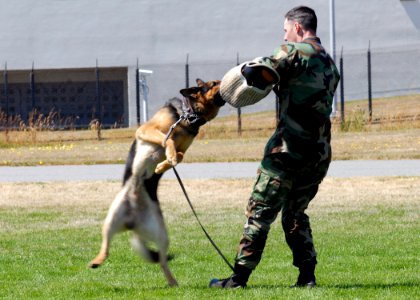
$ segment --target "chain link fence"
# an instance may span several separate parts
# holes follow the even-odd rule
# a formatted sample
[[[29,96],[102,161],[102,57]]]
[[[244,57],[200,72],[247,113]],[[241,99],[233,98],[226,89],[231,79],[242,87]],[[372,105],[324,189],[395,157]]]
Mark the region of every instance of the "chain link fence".
[[[113,68],[102,68],[39,70],[35,69],[23,70],[7,70],[7,65],[0,72],[0,128],[24,128],[33,124],[50,129],[59,129],[87,127],[98,122],[105,127],[119,127],[144,122],[139,113],[145,109],[141,98],[147,95],[147,115],[151,116],[155,112],[171,97],[181,97],[179,90],[188,86],[194,86],[197,77],[205,81],[220,78],[239,62],[254,59],[240,54],[232,54],[231,59],[224,57],[217,61],[200,61],[200,57],[186,56],[182,62],[166,64],[140,64],[139,67],[135,61],[132,65]],[[371,77],[372,97],[377,98],[420,93],[420,49],[377,49],[371,48]],[[337,88],[337,101],[343,96],[344,101],[367,99],[369,90],[367,51],[347,51],[343,49],[336,57],[337,67],[342,57],[343,67],[343,95]],[[267,98],[252,106],[242,108],[241,113],[249,113],[276,110],[276,99],[272,92]],[[147,77],[147,92],[130,93],[130,89],[139,89],[137,73],[129,71],[137,68],[153,70],[153,74]],[[220,115],[238,114],[238,110],[226,105],[221,110]],[[128,118],[135,118],[134,122],[130,122]],[[337,111],[340,105],[337,103]]]
[[[381,49],[375,50],[374,47],[371,51],[372,89],[372,94],[373,98],[377,98],[400,95],[415,94],[420,93],[420,48],[414,49]],[[344,97],[345,101],[352,100],[368,99],[367,55],[367,51],[346,52],[344,48],[342,56],[343,57],[344,81]],[[337,58],[337,64],[341,54]]]

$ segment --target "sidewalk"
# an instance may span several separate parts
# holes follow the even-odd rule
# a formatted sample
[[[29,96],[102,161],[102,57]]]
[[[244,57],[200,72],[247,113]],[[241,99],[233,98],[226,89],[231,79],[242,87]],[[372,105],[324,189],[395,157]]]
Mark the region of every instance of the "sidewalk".
[[[0,182],[37,182],[60,181],[78,181],[101,180],[121,180],[123,175],[124,165],[78,165],[56,166],[14,167],[0,167]],[[341,178],[365,176],[420,176],[420,160],[378,160],[372,161],[360,160],[354,161],[332,161],[327,177],[336,177]],[[254,178],[259,164],[255,162],[236,162],[234,163],[182,163],[177,166],[177,171],[183,179],[237,178]],[[175,178],[174,173],[170,170],[165,173],[164,178]]]

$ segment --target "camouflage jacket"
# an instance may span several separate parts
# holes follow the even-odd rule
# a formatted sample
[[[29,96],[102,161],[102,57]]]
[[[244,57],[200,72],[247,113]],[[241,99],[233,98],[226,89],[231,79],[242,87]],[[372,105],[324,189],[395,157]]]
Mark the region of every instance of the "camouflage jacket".
[[[268,142],[265,149],[265,159],[273,155],[277,160],[291,162],[292,166],[298,164],[317,163],[331,158],[330,135],[331,126],[330,117],[332,106],[333,96],[340,78],[339,73],[332,59],[326,52],[316,36],[299,43],[287,43],[277,49],[271,58],[274,67],[280,75],[280,82],[273,88],[279,99],[280,109],[279,123],[273,135]]]

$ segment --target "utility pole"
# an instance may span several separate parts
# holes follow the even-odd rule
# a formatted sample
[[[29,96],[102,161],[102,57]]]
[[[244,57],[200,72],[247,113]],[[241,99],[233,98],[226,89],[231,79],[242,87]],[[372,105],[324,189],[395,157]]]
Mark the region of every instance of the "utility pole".
[[[335,35],[335,2],[334,0],[330,0],[329,2],[330,22],[330,52],[331,56],[335,63],[336,58],[336,54]],[[332,117],[335,117],[337,113],[337,98],[335,93],[333,99],[332,113]]]

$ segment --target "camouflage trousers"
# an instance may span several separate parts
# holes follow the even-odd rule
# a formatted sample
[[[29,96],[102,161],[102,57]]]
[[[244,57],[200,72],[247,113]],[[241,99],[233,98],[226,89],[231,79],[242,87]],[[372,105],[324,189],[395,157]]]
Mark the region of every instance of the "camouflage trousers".
[[[329,164],[329,160],[320,165],[307,168],[302,168],[292,171],[271,170],[273,169],[264,168],[264,160],[259,168],[257,178],[250,198],[245,213],[248,218],[244,228],[237,255],[235,259],[235,263],[246,267],[250,269],[255,269],[261,259],[271,225],[275,220],[280,212],[282,225],[286,241],[292,252],[293,256],[293,264],[298,267],[305,261],[312,260],[316,263],[316,255],[310,226],[309,217],[304,213],[309,203],[315,196],[318,190],[318,186],[326,174]]]

